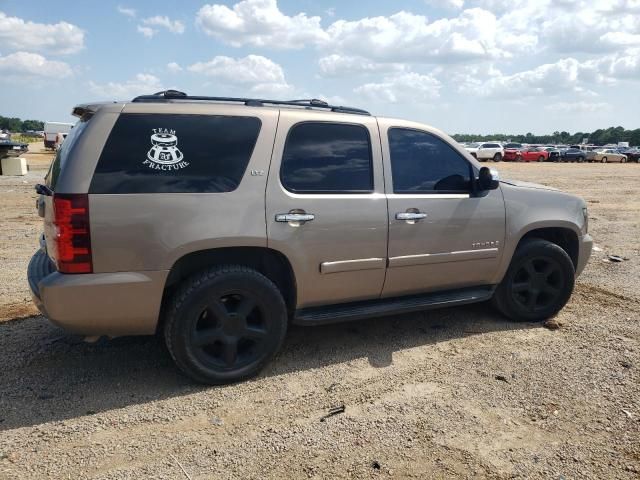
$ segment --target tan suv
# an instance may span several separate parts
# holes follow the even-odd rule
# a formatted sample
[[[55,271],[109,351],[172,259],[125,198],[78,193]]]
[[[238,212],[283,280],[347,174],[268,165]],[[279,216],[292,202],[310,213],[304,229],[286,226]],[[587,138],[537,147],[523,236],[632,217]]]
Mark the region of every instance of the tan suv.
[[[359,109],[332,106],[320,101],[278,101],[189,96],[171,91],[135,98],[132,102],[78,105],[73,111],[80,119],[54,159],[45,184],[37,186],[39,209],[46,225],[41,247],[30,263],[28,276],[35,303],[52,322],[80,335],[95,336],[144,335],[162,331],[177,366],[197,381],[211,383],[235,381],[256,374],[280,348],[289,323],[313,325],[491,300],[509,319],[538,322],[555,314],[566,304],[592,250],[584,200],[544,186],[497,179],[497,173],[482,166],[446,134],[423,124],[373,116]]]

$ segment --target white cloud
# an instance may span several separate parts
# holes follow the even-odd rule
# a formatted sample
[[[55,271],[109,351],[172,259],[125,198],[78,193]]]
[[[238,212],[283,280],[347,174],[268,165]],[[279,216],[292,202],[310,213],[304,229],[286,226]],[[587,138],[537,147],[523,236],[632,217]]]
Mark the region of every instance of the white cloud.
[[[183,69],[178,63],[174,62],[171,62],[167,64],[167,70],[172,73],[176,73],[182,71]]]
[[[237,59],[225,56],[217,56],[207,62],[198,62],[188,67],[189,71],[211,77],[229,85],[235,85],[239,84],[249,88],[256,93],[262,93],[277,94],[291,91],[291,86],[287,83],[281,66],[266,57],[255,55],[250,55]]]
[[[27,77],[32,78],[65,78],[71,76],[73,72],[70,66],[66,62],[48,60],[41,55],[21,51],[4,56],[0,56],[0,73],[2,77],[13,79],[18,79]]]
[[[135,18],[137,13],[135,9],[126,7],[119,5],[117,7],[117,11],[123,15],[124,15],[131,18]]]
[[[511,56],[513,52],[503,49],[501,42],[501,33],[497,27],[497,20],[494,14],[485,10],[474,8],[463,11],[459,16],[450,19],[444,18],[431,22],[424,16],[402,11],[388,17],[380,16],[352,21],[338,20],[328,27],[327,32],[329,39],[321,46],[346,55],[364,57],[380,62],[445,63],[460,62],[492,58],[503,58]],[[514,42],[510,46],[512,50],[518,50],[529,45],[531,41],[527,39],[521,46]]]
[[[353,74],[398,71],[402,71],[407,67],[403,64],[397,63],[383,63],[375,62],[363,57],[355,56],[348,56],[337,54],[332,54],[319,59],[318,64],[322,75],[330,77],[333,76],[348,76]]]
[[[547,95],[553,95],[564,92],[579,92],[578,86],[582,76],[595,80],[598,72],[591,66],[586,66],[574,58],[566,58],[550,64],[544,64],[530,70],[518,72],[511,75],[496,74],[484,82],[480,81],[471,83],[462,89],[468,92],[487,97],[508,98],[516,98]]]
[[[368,99],[373,101],[395,103],[413,103],[438,98],[441,84],[437,79],[430,75],[423,75],[413,72],[409,72],[387,77],[381,83],[368,83],[355,88],[354,92],[363,96]]]
[[[460,9],[464,7],[465,0],[425,0],[426,4],[433,7],[451,9]]]
[[[126,100],[134,97],[138,95],[151,94],[164,89],[160,80],[154,76],[155,75],[138,73],[134,78],[122,83],[116,82],[109,82],[105,84],[100,84],[93,82],[89,82],[89,89],[95,95],[101,98],[113,100],[113,99]]]
[[[320,24],[320,17],[315,16],[309,17],[305,13],[300,13],[294,16],[289,16],[280,11],[276,0],[243,0],[231,8],[220,4],[205,5],[197,12],[196,23],[205,33],[233,46],[238,47],[245,45],[283,49],[297,49],[302,48],[309,43],[315,43],[327,37]]]
[[[151,38],[155,35],[156,31],[153,29],[149,27],[145,27],[138,25],[137,27],[137,31],[147,38]]]
[[[566,113],[591,113],[601,111],[607,111],[611,110],[611,105],[604,102],[559,102],[545,105],[545,110]]]
[[[17,17],[11,17],[0,11],[0,43],[3,49],[11,48],[17,50],[22,50],[46,52],[56,54],[69,54],[76,53],[84,48],[84,31],[75,25],[63,21],[55,24],[45,24],[26,21]]]
[[[185,29],[184,23],[178,20],[172,20],[166,16],[161,16],[157,15],[152,17],[146,18],[142,20],[143,25],[150,27],[160,27],[165,29],[172,33],[179,34],[184,33]]]

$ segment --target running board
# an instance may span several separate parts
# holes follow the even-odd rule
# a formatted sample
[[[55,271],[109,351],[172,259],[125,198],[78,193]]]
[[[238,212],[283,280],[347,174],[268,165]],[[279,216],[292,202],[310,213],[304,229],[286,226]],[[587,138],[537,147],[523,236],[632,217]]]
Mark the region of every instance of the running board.
[[[293,323],[299,325],[312,326],[356,320],[367,318],[385,316],[393,314],[401,314],[443,307],[454,306],[485,301],[491,299],[495,286],[483,286],[416,295],[364,301],[318,307],[314,307],[297,310],[294,316]]]

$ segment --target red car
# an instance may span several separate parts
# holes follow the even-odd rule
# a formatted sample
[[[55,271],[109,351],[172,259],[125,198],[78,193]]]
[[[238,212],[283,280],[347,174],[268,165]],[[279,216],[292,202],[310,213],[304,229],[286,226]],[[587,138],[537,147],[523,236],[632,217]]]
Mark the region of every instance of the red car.
[[[541,147],[523,147],[521,148],[505,148],[503,160],[508,161],[524,161],[528,162],[533,161],[543,162],[548,160],[549,152]]]

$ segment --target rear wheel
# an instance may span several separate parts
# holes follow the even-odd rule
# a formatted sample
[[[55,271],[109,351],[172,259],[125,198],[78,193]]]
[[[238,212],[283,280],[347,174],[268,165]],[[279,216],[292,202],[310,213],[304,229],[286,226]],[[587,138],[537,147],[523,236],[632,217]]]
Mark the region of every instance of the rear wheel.
[[[608,160],[607,157],[603,157],[601,161],[603,163],[607,163]]]
[[[505,277],[496,289],[492,301],[499,311],[511,319],[517,321],[542,321],[556,314],[568,301],[574,288],[575,272],[573,264],[569,256],[561,247],[548,241],[540,239],[528,239],[517,248]]]
[[[287,330],[287,310],[281,294],[273,282],[256,271],[243,266],[222,266],[209,269],[187,280],[171,302],[165,327],[165,340],[169,351],[178,367],[186,374],[198,382],[212,384],[235,382],[257,374],[280,348]]]
[[[502,154],[498,152],[499,153],[494,154],[493,159],[494,162],[500,162],[502,159]]]

